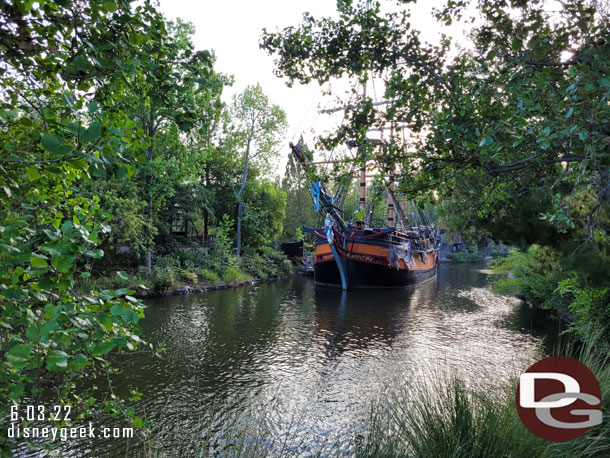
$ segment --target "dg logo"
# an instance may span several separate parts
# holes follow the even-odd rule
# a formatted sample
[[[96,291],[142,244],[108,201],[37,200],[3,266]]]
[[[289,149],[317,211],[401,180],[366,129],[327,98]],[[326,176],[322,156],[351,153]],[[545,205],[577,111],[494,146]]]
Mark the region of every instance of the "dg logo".
[[[572,440],[585,434],[591,427],[601,424],[602,420],[601,404],[602,400],[600,386],[594,374],[582,363],[574,359],[566,357],[548,357],[536,363],[520,376],[520,380],[516,393],[516,404],[518,413],[525,426],[535,435],[546,440],[556,442],[564,442]]]

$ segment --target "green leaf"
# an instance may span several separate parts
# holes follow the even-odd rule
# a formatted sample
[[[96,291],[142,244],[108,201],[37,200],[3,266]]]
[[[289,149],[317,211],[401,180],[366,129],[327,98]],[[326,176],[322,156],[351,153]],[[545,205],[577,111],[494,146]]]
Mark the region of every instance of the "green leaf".
[[[122,306],[119,304],[114,304],[110,309],[111,314],[114,316],[120,315],[122,314],[124,310]]]
[[[78,151],[79,152],[75,152],[76,156],[81,157],[85,159],[89,162],[93,164],[99,164],[99,165],[103,164],[103,161],[96,156],[95,155]]]
[[[74,97],[70,94],[63,94],[62,96],[62,100],[65,102],[68,107],[73,108],[74,106]]]
[[[6,360],[14,367],[18,369],[24,368],[31,359],[31,354],[33,350],[33,345],[29,344],[21,344],[13,347],[7,352],[6,356]]]
[[[102,127],[101,123],[97,120],[96,120],[91,123],[91,125],[81,133],[80,137],[81,143],[86,144],[98,140],[101,136]]]
[[[26,173],[30,181],[35,181],[41,178],[41,176],[37,169],[37,168],[32,166],[27,168]]]
[[[102,355],[107,353],[111,351],[116,345],[114,342],[110,341],[111,342],[103,342],[96,345],[92,348],[91,353],[94,355]]]
[[[70,145],[64,144],[56,137],[52,134],[47,133],[41,136],[41,143],[44,149],[49,152],[53,154],[60,155],[65,155],[70,153],[74,148]]]
[[[21,300],[27,297],[27,293],[23,290],[19,288],[0,288],[0,294],[6,298],[8,299],[17,300]]]
[[[60,327],[55,319],[44,324],[41,328],[41,335],[46,338],[52,331],[54,331]]]
[[[117,11],[118,7],[117,6],[114,2],[110,1],[104,1],[102,5],[103,9],[108,12],[113,12]]]
[[[18,248],[10,245],[4,244],[0,244],[0,247],[4,248],[7,251],[11,253],[15,253],[16,254],[21,253],[21,250]]]
[[[117,179],[121,179],[128,175],[128,168],[120,166],[121,167],[118,167],[116,174]]]
[[[37,255],[32,255],[34,256],[30,257],[30,262],[33,267],[43,268],[48,266],[48,265],[47,261],[43,258]]]
[[[47,229],[43,229],[43,231],[47,236],[47,237],[53,241],[59,240],[58,239],[59,237],[57,233]]]
[[[31,325],[26,332],[26,335],[31,341],[38,342],[40,341],[41,333],[40,327],[36,325]]]
[[[568,111],[565,116],[567,120],[568,119],[572,116],[572,115],[574,111],[574,109],[572,106]]]
[[[43,251],[49,254],[53,257],[61,256],[61,253],[56,248],[49,246],[42,246],[41,249],[41,251]]]
[[[77,56],[76,56],[73,61],[77,68],[82,71],[87,72],[92,71],[93,67],[85,55],[81,54]]]
[[[71,358],[69,365],[70,369],[77,371],[81,369],[85,366],[87,362],[87,358],[85,355],[81,354],[77,354]]]
[[[72,122],[67,125],[68,130],[74,134],[74,135],[78,135],[80,133],[81,125],[79,122]]]
[[[103,258],[102,257],[104,253],[103,250],[99,249],[94,249],[96,250],[91,250],[86,252],[85,255],[92,258],[97,259]]]
[[[481,147],[492,144],[493,143],[493,139],[491,136],[487,136],[480,142],[479,147]]]
[[[57,271],[64,273],[68,272],[72,267],[74,265],[75,257],[73,256],[66,256],[60,258],[56,268]]]
[[[9,394],[9,398],[15,401],[19,401],[23,395],[25,388],[25,384],[21,383],[14,386],[11,390]],[[13,456],[11,455],[6,455],[9,456]]]
[[[86,104],[89,113],[96,113],[99,108],[98,104],[94,101],[90,101],[90,102]]]
[[[128,280],[128,278],[129,278],[127,273],[123,271],[117,271],[117,276],[123,280]]]
[[[52,370],[56,368],[63,368],[67,367],[69,355],[62,351],[58,350],[54,350],[47,356],[46,363],[47,361],[46,367],[48,370]]]
[[[125,310],[123,313],[123,318],[124,318],[126,322],[130,322],[136,325],[139,320],[139,313],[135,312],[131,310]]]
[[[520,39],[516,38],[515,37],[512,41],[511,46],[513,50],[513,51],[517,52],[521,50],[522,48],[522,42]]]
[[[92,163],[91,174],[94,176],[100,178],[106,178],[106,169],[103,164],[99,164],[95,163],[93,165]]]
[[[52,290],[56,283],[56,282],[48,278],[42,278],[37,281],[39,288],[46,291]]]

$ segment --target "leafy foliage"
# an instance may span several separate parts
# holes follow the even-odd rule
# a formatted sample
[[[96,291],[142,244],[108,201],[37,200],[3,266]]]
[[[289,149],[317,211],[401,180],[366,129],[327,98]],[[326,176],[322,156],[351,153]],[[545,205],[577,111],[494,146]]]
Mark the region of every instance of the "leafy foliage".
[[[69,1],[59,2],[13,1],[2,6],[0,57],[3,63],[0,80],[3,96],[0,106],[0,186],[4,192],[0,217],[0,320],[3,330],[0,340],[0,414],[5,415],[8,405],[26,399],[35,404],[53,388],[58,403],[73,405],[79,412],[90,413],[103,407],[113,412],[121,411],[136,424],[144,424],[115,397],[102,405],[86,392],[75,391],[76,381],[82,377],[92,378],[101,372],[111,373],[109,356],[143,347],[138,323],[143,315],[143,305],[131,296],[135,291],[123,288],[79,294],[74,290],[77,277],[87,277],[93,262],[105,255],[100,246],[110,230],[98,196],[89,197],[85,189],[102,179],[129,177],[134,170],[122,154],[142,150],[145,146],[128,113],[115,104],[126,97],[127,82],[141,76],[141,58],[145,44],[156,35],[148,26],[162,22],[160,15],[145,1],[132,10],[128,3]],[[10,453],[11,443],[3,441],[3,452]]]

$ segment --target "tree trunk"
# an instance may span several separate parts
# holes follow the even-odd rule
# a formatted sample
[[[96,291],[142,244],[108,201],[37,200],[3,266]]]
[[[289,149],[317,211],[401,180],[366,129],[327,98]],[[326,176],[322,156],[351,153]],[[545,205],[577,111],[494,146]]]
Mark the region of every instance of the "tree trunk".
[[[151,108],[149,119],[149,124],[147,129],[150,141],[150,144],[147,150],[146,160],[148,165],[152,161],[153,149],[153,141],[155,133],[153,112]],[[148,216],[152,226],[153,221],[153,207],[152,184],[153,176],[149,173],[146,177],[146,192],[148,204]],[[146,254],[145,265],[146,270],[150,273],[152,269],[152,248],[148,247]]]
[[[243,207],[242,194],[245,188],[247,178],[248,166],[249,152],[251,140],[249,137],[247,144],[245,159],[243,176],[241,188],[237,194],[238,204],[239,204],[238,209],[237,232],[236,254],[239,258],[241,249],[241,223],[243,212]]]
[[[209,233],[209,213],[207,209],[207,207],[204,211],[204,237],[203,242],[207,245]],[[207,188],[209,184],[210,165],[206,163],[205,174],[205,187]]]
[[[153,216],[153,211],[152,186],[152,175],[146,175],[146,187],[148,206],[148,216],[152,224]],[[152,269],[152,256],[151,247],[149,247],[146,252],[145,266],[148,273],[150,273]],[[147,162],[150,162],[152,159],[152,145],[148,148],[147,155]]]

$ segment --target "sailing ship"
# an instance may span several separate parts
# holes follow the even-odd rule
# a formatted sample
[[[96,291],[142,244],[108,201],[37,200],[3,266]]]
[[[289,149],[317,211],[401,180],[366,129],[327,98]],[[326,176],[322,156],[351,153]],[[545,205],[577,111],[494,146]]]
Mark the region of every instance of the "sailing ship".
[[[433,224],[410,225],[393,191],[393,181],[386,189],[388,197],[387,227],[371,226],[368,218],[352,223],[346,223],[340,213],[339,209],[321,181],[315,181],[310,184],[315,210],[326,212],[325,227],[313,228],[304,227],[302,231],[312,233],[316,236],[314,259],[314,282],[319,285],[339,287],[343,289],[354,288],[393,288],[410,286],[435,277],[437,274],[440,239],[438,231]],[[290,147],[296,159],[304,168],[311,170],[311,164],[302,150],[302,143],[295,145],[290,141]],[[360,169],[360,207],[363,211],[366,207],[366,167]]]

